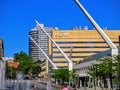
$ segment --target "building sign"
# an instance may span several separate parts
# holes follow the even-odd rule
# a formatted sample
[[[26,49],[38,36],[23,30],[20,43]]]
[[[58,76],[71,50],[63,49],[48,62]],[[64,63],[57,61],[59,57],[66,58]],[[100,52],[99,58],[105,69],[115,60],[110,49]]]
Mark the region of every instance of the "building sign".
[[[67,32],[59,32],[55,33],[55,36],[60,37],[64,37],[69,35],[69,33]]]

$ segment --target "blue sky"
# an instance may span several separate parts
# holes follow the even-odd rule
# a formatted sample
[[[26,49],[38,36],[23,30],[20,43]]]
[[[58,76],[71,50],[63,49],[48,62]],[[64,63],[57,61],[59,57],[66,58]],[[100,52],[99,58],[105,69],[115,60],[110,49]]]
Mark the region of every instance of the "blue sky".
[[[4,41],[4,46],[5,56],[8,57],[12,57],[14,54],[15,53],[22,51],[23,49],[27,54],[29,49],[28,46],[28,33],[31,29],[35,27],[35,20],[38,20],[39,23],[43,23],[45,26],[49,27],[57,27],[60,29],[70,29],[74,26],[82,26],[82,29],[84,26],[88,26],[91,30],[93,28],[89,21],[87,19],[78,7],[74,2],[74,0],[0,0],[0,39],[1,37]],[[120,30],[120,0],[80,0],[80,1],[82,4],[96,21],[101,27],[106,27],[106,25],[108,29],[115,29]]]

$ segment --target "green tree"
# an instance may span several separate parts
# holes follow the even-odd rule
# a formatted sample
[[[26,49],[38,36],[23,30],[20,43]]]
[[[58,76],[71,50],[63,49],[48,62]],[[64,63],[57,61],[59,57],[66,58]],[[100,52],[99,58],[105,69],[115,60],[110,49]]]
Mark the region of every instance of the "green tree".
[[[15,53],[14,56],[14,60],[15,62],[19,62],[19,65],[17,69],[19,71],[21,71],[25,74],[29,74],[32,67],[33,61],[33,59],[24,52],[22,51],[19,53]]]
[[[115,57],[115,63],[114,61],[115,65],[115,68],[114,66],[115,72],[115,76],[116,74],[115,79],[115,81],[118,82],[120,81],[120,55],[119,55]]]
[[[60,68],[62,69],[57,69],[53,70],[53,74],[55,79],[63,83],[61,84],[64,84],[64,82],[68,82],[69,80],[69,70],[68,69]]]
[[[114,62],[115,62],[115,59],[112,58],[112,57],[100,58],[100,59],[98,59],[99,64],[96,64],[93,66],[94,67],[89,70],[89,73],[91,76],[95,78],[96,77],[97,78],[99,77],[100,79],[103,79],[103,80],[109,77],[110,80],[111,89],[113,86],[112,85],[113,74],[115,73],[115,70],[114,69],[115,68],[115,63]],[[113,68],[114,67],[114,68]]]
[[[77,74],[76,73],[76,69],[72,69],[74,70],[69,71],[69,78],[70,82],[75,83],[75,78],[79,75]]]
[[[91,77],[92,75],[92,77],[94,81],[95,90],[96,90],[96,80],[97,82],[99,77],[100,71],[99,73],[99,68],[98,64],[94,64],[92,68],[89,69],[88,73]],[[91,85],[92,85],[92,84],[91,83]]]
[[[76,70],[74,69],[70,71],[68,69],[62,68],[61,69],[57,69],[53,70],[53,74],[55,79],[60,80],[58,81],[62,82],[63,85],[66,81],[68,84],[69,81],[73,83],[74,83],[74,79],[77,77]]]
[[[103,70],[102,73],[104,74],[105,78],[109,77],[110,81],[111,88],[113,88],[112,82],[113,76],[113,75],[115,72],[114,68],[112,67],[115,67],[115,63],[113,62],[116,60],[111,57],[107,57],[105,58],[101,58],[100,61],[102,62],[101,65],[103,67],[99,67]]]
[[[38,77],[39,72],[40,74],[41,68],[39,62],[36,62],[32,64],[32,66],[31,70],[30,70],[32,75],[34,76],[32,77]]]
[[[7,68],[6,72],[7,70],[6,75],[8,78],[12,78],[10,77],[15,78],[17,72],[21,71],[26,75],[28,76],[32,74],[34,76],[38,76],[39,72],[40,74],[41,69],[39,63],[40,62],[33,62],[33,59],[24,52],[22,50],[21,52],[17,53],[14,54],[14,62],[18,62],[19,63],[18,68],[9,67],[8,65],[6,66]]]
[[[7,63],[6,66],[6,77],[10,79],[14,79],[16,75],[17,69],[13,67],[9,67]]]

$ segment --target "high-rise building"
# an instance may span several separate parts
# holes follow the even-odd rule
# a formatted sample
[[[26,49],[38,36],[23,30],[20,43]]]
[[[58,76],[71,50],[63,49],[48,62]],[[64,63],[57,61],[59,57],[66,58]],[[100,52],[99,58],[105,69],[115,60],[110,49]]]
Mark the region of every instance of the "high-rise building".
[[[40,28],[40,27],[36,25],[36,27],[29,32],[29,34],[36,42],[43,50],[48,56],[48,38],[45,34]],[[32,42],[30,38],[29,39],[29,54],[33,59],[34,61],[41,60],[42,61],[46,59],[46,57],[44,55],[33,42]],[[41,24],[44,29],[46,30],[49,35],[51,35],[51,31],[55,29],[56,28],[49,27],[45,27],[43,26],[45,25]]]
[[[74,64],[84,59],[85,58],[89,57],[95,54],[99,53],[103,51],[109,50],[110,48],[106,42],[104,40],[99,34],[96,30],[53,30],[52,33],[52,37],[56,43],[57,43],[67,56],[72,60]],[[57,67],[68,67],[68,64],[64,57],[60,52],[55,45],[50,42],[49,45],[49,55],[51,55],[53,61]],[[114,44],[118,47],[119,47],[120,43],[120,31],[118,30],[104,30],[104,31]]]
[[[4,57],[4,48],[3,39],[0,39],[0,57]]]

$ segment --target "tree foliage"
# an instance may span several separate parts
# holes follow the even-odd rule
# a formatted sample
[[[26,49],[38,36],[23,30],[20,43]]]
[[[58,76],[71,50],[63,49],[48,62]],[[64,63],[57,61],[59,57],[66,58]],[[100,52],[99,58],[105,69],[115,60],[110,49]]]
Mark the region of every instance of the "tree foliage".
[[[53,70],[53,74],[55,79],[60,80],[58,81],[62,82],[63,85],[64,83],[65,82],[69,82],[69,80],[75,80],[73,79],[77,76],[76,71],[77,70],[73,70],[69,71],[70,70],[63,68],[59,68],[61,69],[57,69]]]
[[[110,74],[114,74],[115,72],[115,70],[113,69],[116,67],[116,63],[113,63],[116,61],[111,58],[113,57],[105,57],[107,58],[102,58],[98,59],[99,64],[94,64],[92,68],[89,70],[89,74],[92,76],[106,77],[108,77]],[[114,67],[114,68],[113,68],[113,67]]]
[[[33,59],[24,52],[22,51],[19,53],[15,53],[14,56],[14,60],[15,62],[19,62],[19,65],[17,70],[20,71],[21,71],[25,74],[29,74],[30,71],[32,67],[31,67],[33,63]]]
[[[76,69],[72,69],[74,70],[69,71],[69,80],[74,83],[76,82],[74,82],[75,78],[79,75],[77,74],[76,73]]]
[[[115,65],[114,69],[115,71],[115,75],[116,75],[115,79],[118,83],[120,80],[120,55],[119,55],[115,57],[115,63],[114,61]]]
[[[15,78],[16,74],[16,73],[21,71],[22,72],[26,75],[27,75],[31,76],[29,75],[37,76],[41,69],[38,63],[34,63],[32,58],[25,53],[26,52],[20,51],[22,52],[16,53],[14,55],[14,62],[18,62],[19,63],[18,68],[9,67],[7,64],[7,68],[6,72],[7,70],[6,74],[7,72],[7,77],[10,78],[10,77]]]
[[[59,80],[64,83],[66,80],[68,83],[69,79],[69,70],[67,69],[62,68],[60,69],[56,69],[53,71],[54,77],[55,79]]]
[[[10,79],[13,78],[15,78],[17,70],[17,69],[13,67],[9,67],[7,63],[6,65],[6,77]]]
[[[36,62],[32,64],[32,67],[31,72],[33,76],[34,77],[38,77],[39,72],[40,74],[41,69],[40,64],[37,62]]]
[[[109,78],[110,79],[111,89],[112,87],[112,81],[113,77],[116,81],[120,81],[120,55],[113,57],[107,57],[98,59],[99,64],[94,64],[92,68],[90,69],[88,73],[94,78],[104,79]]]

